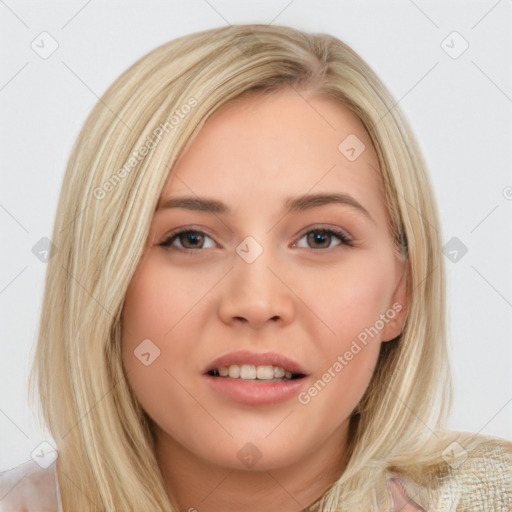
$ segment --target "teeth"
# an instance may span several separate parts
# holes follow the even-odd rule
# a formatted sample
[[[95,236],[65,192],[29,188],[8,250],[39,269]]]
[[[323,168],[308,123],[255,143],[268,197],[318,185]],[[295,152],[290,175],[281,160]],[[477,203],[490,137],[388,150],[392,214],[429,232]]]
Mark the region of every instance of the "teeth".
[[[257,367],[253,367],[256,371],[256,375],[257,379],[273,379],[274,377],[274,370],[273,366],[259,366]]]
[[[219,376],[223,377],[238,378],[246,380],[262,380],[285,379],[291,379],[292,373],[280,367],[266,365],[268,366],[257,366],[244,364],[242,365],[231,365],[228,367],[221,367],[216,370]]]
[[[241,365],[240,370],[240,377],[241,379],[252,380],[256,379],[257,375],[257,371],[255,366],[249,365]]]
[[[240,376],[240,367],[237,365],[231,365],[228,370],[229,377],[234,378],[239,378]]]
[[[276,378],[280,378],[284,377],[286,372],[285,371],[283,368],[278,367],[274,367],[274,377]]]

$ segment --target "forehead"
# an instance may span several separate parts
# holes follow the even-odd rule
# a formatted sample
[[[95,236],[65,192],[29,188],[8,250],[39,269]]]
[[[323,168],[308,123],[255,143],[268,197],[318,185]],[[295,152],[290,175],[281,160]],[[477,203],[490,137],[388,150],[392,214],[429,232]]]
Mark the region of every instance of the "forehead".
[[[250,96],[222,107],[209,118],[170,176],[162,192],[162,199],[182,195],[197,195],[217,198],[238,210],[250,207],[251,202],[279,207],[286,197],[317,192],[336,192],[349,194],[365,205],[375,219],[386,215],[386,210],[378,159],[370,139],[359,119],[349,109],[332,98],[322,97],[306,97],[289,88],[277,93]]]

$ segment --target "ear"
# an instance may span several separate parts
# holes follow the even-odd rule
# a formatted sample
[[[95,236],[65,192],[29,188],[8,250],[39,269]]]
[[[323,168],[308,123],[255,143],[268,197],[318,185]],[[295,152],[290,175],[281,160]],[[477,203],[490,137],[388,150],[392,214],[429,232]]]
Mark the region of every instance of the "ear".
[[[408,261],[398,256],[395,261],[395,274],[396,278],[395,283],[395,289],[391,298],[386,315],[388,320],[382,331],[382,342],[391,341],[401,334],[407,317],[409,303],[409,299],[407,289]]]

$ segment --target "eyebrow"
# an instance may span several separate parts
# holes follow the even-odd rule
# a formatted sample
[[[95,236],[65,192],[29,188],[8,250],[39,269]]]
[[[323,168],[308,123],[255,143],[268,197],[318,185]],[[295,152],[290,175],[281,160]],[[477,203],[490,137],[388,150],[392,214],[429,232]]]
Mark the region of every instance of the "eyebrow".
[[[365,215],[366,217],[375,222],[366,208],[363,207],[356,199],[349,195],[336,193],[319,193],[286,198],[283,209],[286,214],[294,212],[303,211],[330,204],[338,204],[348,206]],[[158,209],[182,208],[188,210],[206,212],[217,214],[231,214],[232,210],[229,206],[220,201],[212,199],[196,197],[178,197],[165,200]]]

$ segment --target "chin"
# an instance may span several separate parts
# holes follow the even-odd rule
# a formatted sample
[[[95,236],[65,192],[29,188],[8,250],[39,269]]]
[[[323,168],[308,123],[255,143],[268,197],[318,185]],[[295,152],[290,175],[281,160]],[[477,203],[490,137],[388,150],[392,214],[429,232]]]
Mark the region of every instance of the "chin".
[[[279,442],[280,449],[264,439],[255,442],[247,441],[235,441],[236,445],[235,449],[231,446],[221,447],[217,445],[206,453],[198,454],[212,464],[231,470],[241,471],[240,470],[253,472],[275,470],[284,468],[300,461],[301,457],[299,453],[290,452],[282,449],[285,442]]]

